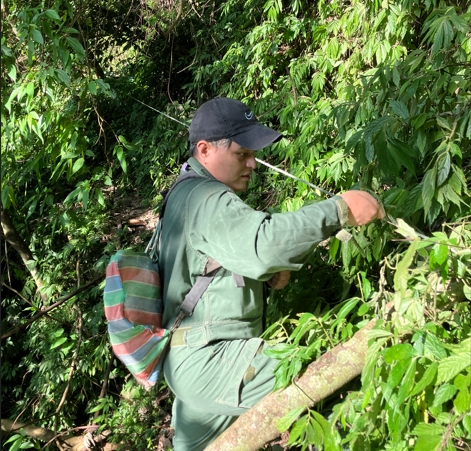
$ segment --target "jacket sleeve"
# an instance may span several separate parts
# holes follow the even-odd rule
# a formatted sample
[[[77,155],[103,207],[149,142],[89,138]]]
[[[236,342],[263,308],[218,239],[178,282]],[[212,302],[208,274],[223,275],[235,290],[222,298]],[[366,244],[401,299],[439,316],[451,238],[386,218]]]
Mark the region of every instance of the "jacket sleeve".
[[[226,188],[221,189],[221,183],[203,184],[202,188],[194,191],[188,204],[187,219],[187,239],[193,249],[215,259],[228,270],[256,280],[267,280],[276,272],[282,270],[299,270],[317,245],[341,228],[337,204],[334,198],[304,207],[295,212],[270,215],[266,213],[254,210],[243,202],[236,194]]]

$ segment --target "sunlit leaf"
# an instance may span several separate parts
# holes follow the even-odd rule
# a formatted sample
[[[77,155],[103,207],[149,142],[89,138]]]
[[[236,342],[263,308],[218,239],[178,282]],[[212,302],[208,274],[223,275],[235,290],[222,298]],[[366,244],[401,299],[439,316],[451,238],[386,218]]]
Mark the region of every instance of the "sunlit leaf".
[[[292,410],[278,421],[277,426],[277,427],[280,432],[284,432],[289,429],[289,428],[299,417],[303,412],[306,408],[298,408]]]
[[[396,218],[396,232],[408,239],[411,240],[418,238],[417,232],[403,220],[400,218]]]
[[[468,367],[471,367],[471,362],[469,354],[460,354],[448,357],[439,362],[437,378],[437,382],[447,382],[454,378],[455,376]]]

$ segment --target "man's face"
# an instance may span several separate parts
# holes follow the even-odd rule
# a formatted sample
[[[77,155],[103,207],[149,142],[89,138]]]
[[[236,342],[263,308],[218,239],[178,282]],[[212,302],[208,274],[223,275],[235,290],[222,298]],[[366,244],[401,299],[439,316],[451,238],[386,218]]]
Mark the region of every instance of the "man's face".
[[[210,173],[218,180],[224,183],[236,192],[245,190],[247,188],[252,171],[256,168],[255,152],[244,148],[234,142],[228,147],[215,147],[213,144],[206,141],[200,141],[198,144],[198,154],[197,158]]]

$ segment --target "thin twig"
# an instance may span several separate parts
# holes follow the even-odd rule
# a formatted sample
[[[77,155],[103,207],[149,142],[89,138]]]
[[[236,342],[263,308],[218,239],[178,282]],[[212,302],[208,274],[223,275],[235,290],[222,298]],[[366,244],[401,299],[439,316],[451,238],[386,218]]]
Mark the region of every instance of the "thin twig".
[[[78,318],[78,323],[76,328],[76,332],[78,336],[75,354],[71,363],[70,368],[67,384],[55,413],[57,415],[61,410],[65,402],[68,392],[70,388],[71,381],[76,368],[76,364],[78,360],[81,343],[82,337],[82,316],[80,308],[76,305],[74,305]]]
[[[97,425],[95,425],[90,426],[81,426],[72,428],[62,432],[56,435],[44,445],[41,449],[41,451],[45,450],[49,444],[61,437],[70,433],[76,430],[90,430],[92,427],[94,431],[95,430],[99,428],[98,427]],[[12,432],[15,430],[12,430],[8,432]]]
[[[99,395],[99,399],[104,398],[107,391],[107,387],[109,379],[110,374],[113,367],[114,362],[115,358],[114,354],[111,350],[111,358],[106,369],[102,386],[101,391]],[[95,412],[94,416],[95,420],[99,414],[99,411]]]
[[[21,331],[27,327],[41,317],[45,315],[62,304],[98,282],[104,279],[104,273],[98,277],[75,291],[65,296],[61,299],[55,303],[36,314],[35,316],[24,323],[17,326],[8,332],[4,334],[0,337],[0,340],[7,338]]]
[[[168,79],[167,88],[167,93],[170,100],[172,104],[174,103],[171,96],[170,91],[171,76],[173,67],[173,48],[174,40],[174,36],[172,33],[171,40],[170,59],[170,63]]]
[[[13,427],[14,426],[21,416],[27,409],[31,403],[32,403],[37,399],[39,398],[39,394],[38,396],[34,397],[29,401],[24,409],[18,414],[13,423]]]
[[[8,289],[10,290],[20,297],[25,303],[34,308],[36,307],[19,292],[13,288],[8,285],[4,283],[3,282],[3,286]],[[52,320],[64,325],[66,323],[48,314],[45,315],[45,316]]]
[[[4,252],[6,262],[7,272],[8,279],[10,284],[11,284],[11,278],[9,261],[8,256],[8,252],[6,239],[4,242],[5,250],[5,254]],[[3,234],[2,232],[2,236],[3,238]]]
[[[287,70],[288,76],[290,80],[291,83],[294,100],[294,105],[298,104],[297,103],[297,95],[293,79],[290,73],[289,68]]]

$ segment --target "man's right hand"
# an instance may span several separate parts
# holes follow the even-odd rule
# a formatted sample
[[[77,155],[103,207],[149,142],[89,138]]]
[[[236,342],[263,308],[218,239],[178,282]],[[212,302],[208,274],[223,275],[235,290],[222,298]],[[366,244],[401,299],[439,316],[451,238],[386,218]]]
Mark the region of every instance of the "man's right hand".
[[[348,224],[352,226],[359,226],[364,225],[376,219],[380,219],[384,218],[385,214],[384,210],[381,205],[377,202],[375,198],[366,192],[355,190],[351,190],[340,195],[348,205],[349,209]]]

